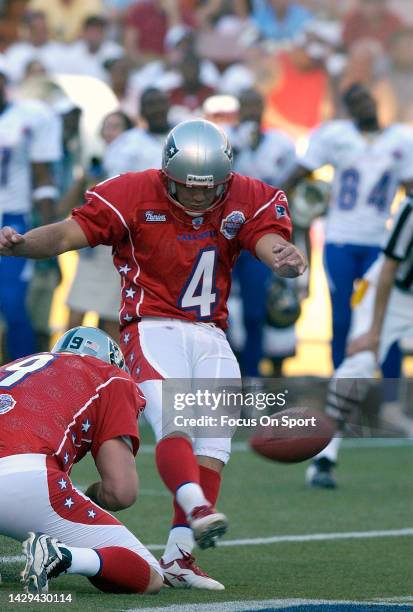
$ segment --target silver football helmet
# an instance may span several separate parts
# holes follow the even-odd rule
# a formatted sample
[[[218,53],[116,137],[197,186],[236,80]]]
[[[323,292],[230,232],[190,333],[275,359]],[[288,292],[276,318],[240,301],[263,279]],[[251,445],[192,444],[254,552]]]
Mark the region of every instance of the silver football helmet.
[[[97,328],[82,326],[69,329],[56,343],[50,351],[53,353],[67,352],[82,355],[87,355],[95,357],[108,364],[116,366],[127,372],[129,372],[122,352],[118,344],[107,334],[103,331]]]
[[[327,211],[331,193],[331,185],[325,181],[312,179],[303,179],[297,186],[290,198],[290,205],[291,213],[294,225],[304,229],[308,229],[315,218],[325,215]]]
[[[232,176],[232,163],[233,159],[231,146],[224,131],[210,121],[199,119],[181,122],[168,135],[163,149],[162,170],[168,180],[168,195],[172,201],[182,207],[176,197],[176,183],[191,187],[201,187],[214,188],[216,192],[216,197],[209,210],[216,205],[226,191],[226,185]]]
[[[296,283],[294,279],[288,279],[280,277],[274,274],[267,290],[266,301],[266,320],[267,324],[274,328],[281,329],[291,326],[297,321],[301,313],[301,307]]]

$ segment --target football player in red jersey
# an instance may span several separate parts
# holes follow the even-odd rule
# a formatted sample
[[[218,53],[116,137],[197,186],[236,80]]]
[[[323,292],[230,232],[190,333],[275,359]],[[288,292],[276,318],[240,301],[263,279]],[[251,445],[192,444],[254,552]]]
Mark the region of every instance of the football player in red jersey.
[[[145,401],[127,370],[120,347],[104,332],[93,328],[77,327],[65,333],[50,352],[34,354],[0,367],[0,490],[8,494],[0,496],[0,533],[22,541],[26,562],[21,579],[28,592],[45,593],[48,589],[48,580],[64,572],[85,575],[98,588],[107,592],[152,593],[159,591],[163,583],[162,571],[157,561],[135,536],[107,510],[120,510],[133,504],[137,495],[138,483],[134,457],[140,444],[136,418],[145,405]],[[69,476],[73,464],[81,460],[90,450],[102,480],[90,486],[85,494],[74,487]]]
[[[196,539],[202,548],[214,545],[216,538],[226,532],[227,518],[215,509],[221,483],[221,472],[229,457],[231,440],[227,437],[205,437],[192,439],[179,431],[164,433],[162,426],[162,379],[240,379],[239,367],[226,339],[227,299],[230,289],[231,271],[241,249],[247,249],[281,276],[296,277],[307,268],[303,255],[290,241],[291,225],[286,196],[282,191],[258,180],[232,173],[232,149],[224,132],[205,119],[182,122],[169,133],[164,147],[162,169],[121,175],[104,181],[87,192],[85,206],[73,211],[71,218],[21,235],[6,227],[0,230],[0,254],[41,258],[88,246],[113,245],[115,264],[122,278],[120,313],[121,342],[132,376],[139,383],[147,401],[145,413],[157,438],[156,459],[160,476],[174,497],[174,517],[167,545],[161,561],[166,581],[173,587],[222,590],[225,586],[208,576],[197,567],[191,554]]]

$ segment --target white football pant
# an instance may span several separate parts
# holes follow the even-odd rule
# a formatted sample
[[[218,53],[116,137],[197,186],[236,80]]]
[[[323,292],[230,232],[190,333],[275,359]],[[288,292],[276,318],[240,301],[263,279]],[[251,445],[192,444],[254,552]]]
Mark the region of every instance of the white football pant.
[[[164,426],[166,417],[162,408],[162,379],[211,379],[211,391],[218,390],[222,384],[222,379],[234,379],[239,382],[241,378],[239,366],[228,342],[224,331],[212,324],[200,323],[161,317],[144,317],[138,324],[127,326],[128,341],[125,351],[128,364],[146,399],[145,417],[150,424],[158,442],[165,434]],[[231,437],[211,437],[193,438],[194,454],[215,458],[225,463],[230,459]],[[125,336],[123,332],[121,339],[123,346]]]

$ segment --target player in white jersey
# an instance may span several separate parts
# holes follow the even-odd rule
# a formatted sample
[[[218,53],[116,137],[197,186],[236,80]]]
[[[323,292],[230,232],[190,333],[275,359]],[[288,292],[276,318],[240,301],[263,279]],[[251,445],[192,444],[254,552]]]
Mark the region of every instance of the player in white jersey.
[[[245,376],[254,377],[258,376],[258,365],[264,354],[272,358],[278,365],[282,357],[294,354],[295,346],[295,334],[293,325],[280,331],[265,325],[267,293],[273,274],[267,267],[245,250],[240,256],[234,270],[234,279],[238,280],[240,296],[242,303],[242,318],[245,331],[245,339],[240,357],[242,371]],[[241,174],[252,176],[275,186],[281,185],[295,166],[296,162],[295,146],[291,139],[281,131],[272,129],[265,131],[261,129],[261,123],[264,103],[261,95],[255,89],[247,89],[239,95],[239,110],[240,124],[231,133],[231,139],[235,145],[234,169]],[[236,316],[236,299],[233,294],[230,304],[231,316]],[[236,350],[240,348],[238,338],[230,332],[231,343]]]
[[[59,160],[61,153],[61,130],[58,118],[40,101],[9,102],[6,95],[7,70],[4,60],[0,57],[0,209],[3,214],[3,222],[21,232],[30,228],[33,205],[40,215],[42,224],[53,220],[53,204],[58,194],[51,177],[49,163]],[[10,360],[35,352],[35,339],[25,302],[28,284],[31,275],[32,263],[24,259],[18,260],[0,258],[0,313],[6,324],[6,349]]]
[[[141,171],[151,168],[160,168],[162,159],[162,150],[166,136],[172,126],[168,122],[168,113],[170,106],[168,93],[152,87],[145,90],[142,94],[140,102],[141,109],[140,114],[146,125],[145,127],[135,127],[124,132],[107,147],[104,159],[105,172],[108,176],[112,176],[131,171]]]
[[[351,320],[350,301],[354,280],[362,276],[378,256],[384,235],[391,205],[398,188],[403,185],[408,191],[413,185],[413,130],[405,125],[395,125],[382,129],[378,123],[375,100],[363,86],[355,84],[346,91],[343,98],[352,119],[347,120],[335,120],[324,124],[314,131],[310,138],[307,152],[300,160],[300,164],[284,187],[288,188],[319,167],[330,164],[334,167],[334,177],[326,230],[325,263],[331,297],[333,314],[333,367],[338,368],[344,357],[346,342]],[[389,370],[385,376],[398,377],[398,372]]]
[[[330,383],[327,397],[326,412],[342,425],[349,421],[353,412],[364,398],[375,375],[376,361],[383,363],[392,344],[406,336],[413,334],[413,193],[401,205],[383,250],[384,256],[377,261],[363,278],[364,293],[360,303],[355,307],[351,335],[352,339],[348,349],[349,355],[338,369]],[[307,482],[312,486],[324,488],[335,488],[336,484],[333,472],[336,461],[341,438],[337,437],[315,458],[307,471]]]

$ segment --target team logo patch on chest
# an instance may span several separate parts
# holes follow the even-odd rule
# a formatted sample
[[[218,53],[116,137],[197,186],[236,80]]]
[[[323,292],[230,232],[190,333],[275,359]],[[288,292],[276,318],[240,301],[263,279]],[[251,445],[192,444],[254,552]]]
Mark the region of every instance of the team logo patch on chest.
[[[167,221],[167,216],[165,212],[161,211],[150,210],[146,210],[144,213],[144,219],[146,223],[166,223]]]
[[[0,415],[1,415],[5,414],[13,409],[16,403],[15,399],[12,396],[8,394],[0,394]]]
[[[232,239],[236,237],[245,221],[246,220],[244,214],[240,211],[231,211],[222,221],[220,230],[223,235],[228,239]]]

